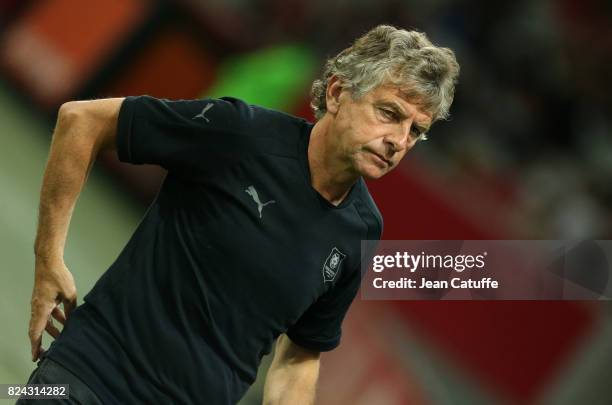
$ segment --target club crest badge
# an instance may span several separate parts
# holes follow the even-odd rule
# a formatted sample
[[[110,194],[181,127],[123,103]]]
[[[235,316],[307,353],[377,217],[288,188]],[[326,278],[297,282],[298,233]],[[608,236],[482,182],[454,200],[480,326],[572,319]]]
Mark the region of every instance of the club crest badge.
[[[323,266],[323,276],[324,282],[333,282],[339,272],[341,265],[343,261],[347,256],[341,252],[335,247],[334,247],[327,258]]]

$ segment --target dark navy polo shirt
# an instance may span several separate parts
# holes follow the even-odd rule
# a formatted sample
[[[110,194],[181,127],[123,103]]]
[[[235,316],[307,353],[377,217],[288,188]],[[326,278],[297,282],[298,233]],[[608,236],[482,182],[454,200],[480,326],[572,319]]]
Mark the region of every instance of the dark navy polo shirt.
[[[107,403],[162,403],[235,404],[254,381],[262,355],[269,353],[276,338],[285,332],[294,343],[314,351],[329,351],[340,343],[342,321],[360,286],[360,240],[381,239],[382,218],[361,178],[339,206],[333,206],[311,186],[307,152],[312,123],[286,114],[247,104],[235,98],[172,101],[143,96],[125,98],[119,114],[117,141],[119,160],[136,164],[158,164],[169,170],[161,189],[125,248],[84,299],[85,303],[76,309],[48,355],[78,375]]]

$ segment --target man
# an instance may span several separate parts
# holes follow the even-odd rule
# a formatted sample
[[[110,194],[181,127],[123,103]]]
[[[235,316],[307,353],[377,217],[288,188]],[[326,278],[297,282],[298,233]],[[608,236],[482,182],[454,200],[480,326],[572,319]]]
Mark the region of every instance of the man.
[[[339,345],[342,320],[360,285],[360,240],[381,238],[382,219],[362,179],[377,179],[393,169],[436,120],[447,118],[459,69],[452,50],[433,46],[424,34],[379,25],[327,62],[323,78],[314,82],[312,105],[318,120],[315,125],[289,115],[247,104],[234,98],[181,101],[159,100],[148,96],[66,103],[61,106],[42,185],[30,332],[33,362],[44,356],[29,383],[70,382],[73,399],[86,403],[178,403],[235,404],[254,381],[260,360],[277,339],[275,355],[264,388],[265,404],[313,404],[320,354]],[[76,292],[72,275],[63,262],[63,251],[71,212],[96,155],[103,149],[115,149],[123,162],[160,164],[169,170],[158,195],[122,253],[76,309]],[[46,353],[40,346],[43,328],[56,339]],[[50,319],[66,324],[61,334]]]

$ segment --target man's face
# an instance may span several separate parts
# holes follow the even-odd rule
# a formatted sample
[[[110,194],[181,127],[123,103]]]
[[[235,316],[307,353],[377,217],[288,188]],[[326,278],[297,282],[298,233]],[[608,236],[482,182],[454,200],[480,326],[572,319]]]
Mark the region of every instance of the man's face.
[[[328,106],[328,112],[335,113],[332,125],[333,137],[331,141],[345,163],[357,174],[369,179],[379,178],[397,166],[406,153],[410,150],[431,125],[431,115],[421,110],[419,106],[409,100],[399,88],[391,86],[380,86],[357,100],[353,100],[349,91],[344,89],[333,89],[336,84],[331,83],[330,93],[336,91],[336,96]]]

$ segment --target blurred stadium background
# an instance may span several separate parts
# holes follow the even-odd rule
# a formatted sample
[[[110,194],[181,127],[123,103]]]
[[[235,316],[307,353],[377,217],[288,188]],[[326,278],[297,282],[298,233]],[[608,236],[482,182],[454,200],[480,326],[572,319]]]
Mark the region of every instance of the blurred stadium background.
[[[33,252],[39,187],[58,106],[67,100],[145,94],[171,99],[229,95],[312,119],[309,109],[309,84],[319,73],[324,60],[348,45],[351,39],[380,22],[425,31],[434,42],[455,49],[462,71],[451,122],[438,123],[427,141],[412,151],[398,171],[369,186],[385,218],[385,239],[549,239],[582,238],[612,239],[612,3],[592,0],[492,1],[410,0],[258,0],[176,0],[2,0],[0,6],[0,246],[2,265],[0,273],[0,383],[24,383],[35,365],[29,361],[27,330],[33,274]],[[357,300],[348,315],[342,347],[324,357],[319,389],[319,404],[612,404],[612,310],[604,303],[554,302],[371,302]],[[164,174],[159,168],[123,165],[110,155],[101,156],[77,205],[67,243],[66,263],[74,274],[81,298],[112,262],[143,215]],[[260,402],[262,369],[257,383],[241,403],[247,405]]]

